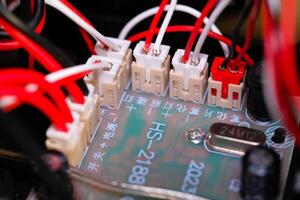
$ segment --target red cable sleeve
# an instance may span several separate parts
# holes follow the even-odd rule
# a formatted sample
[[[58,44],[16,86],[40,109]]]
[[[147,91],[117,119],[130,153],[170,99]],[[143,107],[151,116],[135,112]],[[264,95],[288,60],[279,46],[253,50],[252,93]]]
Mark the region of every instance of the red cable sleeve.
[[[190,32],[193,30],[193,26],[182,25],[179,25],[175,26],[169,26],[166,31],[167,32],[169,33],[174,32]],[[230,39],[226,38],[226,37],[213,32],[209,32],[208,36],[214,39],[221,41],[226,44],[230,46],[232,42],[231,41]],[[135,42],[140,40],[146,37],[148,31],[144,31],[134,35],[128,38],[131,42]],[[248,54],[245,54],[243,57],[247,63],[251,66],[254,65],[254,62]],[[236,46],[237,53],[241,51],[241,48],[238,46]],[[156,28],[155,33],[156,34],[158,34],[159,30],[159,28]],[[200,33],[204,30],[200,29],[199,28],[199,33]]]
[[[197,20],[191,33],[185,48],[184,54],[182,58],[182,62],[185,63],[189,60],[191,50],[193,47],[197,38],[199,31],[199,30],[202,26],[204,21],[204,18],[207,17],[207,16],[216,5],[218,2],[218,0],[210,0],[203,9],[202,13]]]
[[[2,96],[13,95],[32,106],[39,110],[47,116],[59,131],[67,131],[67,129],[66,124],[61,115],[53,105],[51,101],[42,95],[41,95],[37,93],[29,93],[25,91],[24,92],[24,88],[19,88],[13,87],[15,88],[1,88],[0,91],[0,96]]]
[[[251,8],[248,25],[247,26],[247,31],[245,40],[244,44],[242,48],[242,51],[240,51],[236,59],[235,60],[236,64],[240,62],[244,54],[246,53],[250,46],[254,31],[256,19],[258,14],[261,3],[261,0],[255,0],[253,7]]]
[[[22,46],[41,63],[47,70],[51,72],[56,71],[62,69],[62,67],[50,54],[37,44],[35,42],[28,38],[22,33],[16,29],[11,25],[1,18],[0,19],[0,24],[4,27],[6,31],[10,33],[11,37],[19,41]],[[84,99],[83,94],[79,87],[74,83],[70,83],[70,84],[66,86],[66,88],[77,103],[83,103]]]
[[[43,92],[48,94],[61,111],[67,122],[71,122],[73,121],[71,113],[68,106],[65,101],[65,97],[62,91],[57,87],[55,85],[48,82],[44,79],[44,75],[41,74],[37,72],[24,69],[6,69],[0,71],[0,79],[1,87],[3,87],[8,84],[11,85],[18,85],[22,84],[23,85],[31,83],[37,84],[39,86],[39,90],[42,90]]]
[[[145,52],[148,52],[150,50],[150,46],[156,29],[159,22],[164,11],[165,7],[169,2],[169,0],[162,0],[160,4],[158,12],[155,15],[151,23],[149,30],[147,34],[146,40],[143,48]]]

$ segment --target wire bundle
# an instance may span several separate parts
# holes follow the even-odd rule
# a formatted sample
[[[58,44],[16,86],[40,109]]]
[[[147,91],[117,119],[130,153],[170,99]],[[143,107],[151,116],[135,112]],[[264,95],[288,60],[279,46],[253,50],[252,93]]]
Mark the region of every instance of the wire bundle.
[[[64,69],[65,67],[69,67],[74,65],[61,51],[46,40],[32,31],[22,22],[12,14],[4,7],[0,5],[0,24],[5,30],[15,41],[18,45],[18,48],[22,47],[47,70],[51,74],[45,75],[36,71],[25,69],[18,69],[16,68],[0,70],[0,81],[1,85],[0,90],[1,101],[3,110],[8,111],[15,109],[24,103],[31,105],[39,110],[49,118],[58,130],[67,131],[66,123],[72,122],[72,118],[70,110],[66,102],[66,97],[62,89],[65,87],[71,96],[73,101],[80,104],[84,103],[84,97],[82,88],[79,88],[75,81],[81,79],[92,70],[107,68],[107,63],[96,63],[92,65],[82,65]]]
[[[243,59],[251,66],[255,63],[246,52],[250,46],[256,20],[262,1],[260,0],[246,1],[237,24],[236,25],[231,40],[223,36],[219,30],[214,24],[217,19],[226,8],[230,4],[231,0],[209,0],[203,9],[201,13],[190,7],[183,5],[177,4],[177,0],[162,0],[159,6],[148,10],[138,15],[126,24],[118,37],[122,39],[126,38],[131,29],[146,18],[155,15],[148,30],[129,37],[129,40],[135,42],[145,38],[144,50],[147,54],[151,50],[154,56],[159,55],[160,51],[160,47],[166,32],[191,32],[182,57],[182,62],[187,63],[190,59],[191,64],[196,64],[199,60],[199,55],[207,37],[214,38],[220,42],[226,58],[223,64],[225,67],[230,60],[234,60],[236,66]],[[267,26],[264,27],[265,43],[271,47],[265,49],[265,55],[268,60],[269,82],[273,84],[274,95],[277,102],[277,106],[284,115],[284,121],[292,131],[298,131],[296,121],[292,109],[288,106],[286,102],[292,102],[292,106],[298,103],[287,97],[283,97],[279,94],[286,90],[290,94],[298,96],[299,90],[299,81],[296,68],[296,57],[294,49],[295,39],[295,30],[289,23],[295,23],[295,10],[291,5],[295,5],[295,0],[290,3],[283,3],[283,14],[281,18],[280,25],[277,27],[273,16],[269,4],[265,2],[264,11],[265,21]],[[35,27],[35,33],[29,30],[26,25],[12,15],[2,6],[0,7],[1,15],[0,22],[11,39],[0,40],[0,50],[10,50],[22,47],[28,51],[31,57],[31,61],[36,60],[51,74],[61,70],[66,67],[75,65],[70,61],[55,47],[36,34],[41,31],[45,21],[45,12],[42,0],[35,0],[31,6],[32,14],[35,20],[29,26]],[[115,51],[119,51],[119,46],[104,36],[94,28],[90,21],[85,18],[75,7],[66,0],[46,0],[45,3],[61,12],[75,22],[80,27],[80,31],[91,53],[94,53],[94,44],[88,33],[104,47]],[[27,86],[31,84],[37,84],[41,82],[28,81],[20,82],[21,86],[12,84],[13,80],[4,83],[12,88],[5,92],[12,94],[20,93],[24,94],[24,99],[20,99],[19,102],[26,102],[32,94],[39,95],[40,99],[46,102],[47,98],[52,98],[50,102],[57,112],[66,112],[66,115],[61,115],[65,121],[70,121],[70,113],[67,112],[66,105],[62,103],[58,104],[63,99],[60,91],[58,97],[50,94],[44,88],[39,86],[37,90],[29,92]],[[75,102],[80,103],[84,103],[83,93],[81,89],[75,84],[74,80],[82,78],[88,72],[84,70],[69,76],[74,78],[65,78],[55,81],[50,81],[49,77],[54,76],[38,74],[32,75],[39,80],[43,80],[56,91],[66,88]],[[175,11],[185,12],[197,17],[194,26],[179,25],[169,26],[169,24]],[[237,41],[243,22],[248,19],[245,42],[242,47],[237,46]],[[165,10],[167,12],[160,28],[158,26]],[[279,64],[290,66],[284,70],[278,66]],[[158,34],[152,48],[151,45],[153,37]],[[29,72],[17,72],[19,73],[28,76]],[[64,127],[58,123],[58,127],[64,130]],[[54,113],[46,113],[51,117]],[[193,53],[190,52],[195,44]],[[290,10],[294,11],[290,14],[287,14]],[[45,98],[42,94],[47,94],[46,100]],[[60,121],[57,118],[52,120]],[[41,13],[37,18],[37,13]],[[5,37],[9,37],[6,33]],[[4,91],[5,87],[1,87]],[[13,106],[7,108],[15,108]]]

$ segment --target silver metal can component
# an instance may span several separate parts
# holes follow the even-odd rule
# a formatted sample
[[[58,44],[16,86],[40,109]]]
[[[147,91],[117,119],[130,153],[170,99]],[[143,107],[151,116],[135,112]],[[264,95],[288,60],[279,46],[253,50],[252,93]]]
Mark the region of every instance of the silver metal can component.
[[[238,126],[222,123],[216,123],[211,126],[208,134],[206,140],[206,144],[209,149],[215,151],[238,156],[243,156],[248,149],[252,147],[264,144],[265,140],[265,136],[263,132],[255,129],[244,127]]]

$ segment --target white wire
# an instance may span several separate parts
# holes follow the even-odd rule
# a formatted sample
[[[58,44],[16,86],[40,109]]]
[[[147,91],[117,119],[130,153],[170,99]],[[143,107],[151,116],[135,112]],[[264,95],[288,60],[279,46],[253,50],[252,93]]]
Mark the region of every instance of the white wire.
[[[105,68],[109,68],[110,66],[110,64],[105,62],[102,62],[100,63],[84,64],[71,67],[59,70],[46,75],[45,79],[50,82],[52,83],[68,77],[74,75],[88,71],[93,70],[102,70]]]
[[[138,24],[147,18],[152,16],[158,11],[159,7],[155,7],[150,9],[149,9],[139,14],[130,20],[123,28],[120,33],[118,37],[120,39],[126,39],[130,31]],[[199,18],[201,14],[201,12],[191,7],[185,5],[179,4],[177,4],[175,8],[175,10],[181,12],[189,14],[195,17],[195,18]],[[225,43],[221,42],[220,43],[220,44],[226,58],[229,54],[229,49],[227,45]],[[216,25],[213,24],[213,26],[211,28],[212,31],[218,34],[222,35],[222,34]],[[208,22],[208,18],[205,17],[204,22],[206,25]],[[169,9],[170,5],[168,5],[165,7],[165,11]]]
[[[198,62],[198,57],[200,52],[209,32],[209,31],[217,19],[227,6],[230,4],[231,0],[221,0],[213,11],[209,18],[209,21],[205,26],[202,33],[199,38],[195,47],[194,52],[192,56],[192,62]]]
[[[48,5],[53,7],[65,15],[72,20],[96,39],[97,40],[109,47],[111,49],[117,51],[119,50],[119,46],[107,38],[99,32],[93,27],[87,23],[79,16],[70,9],[62,2],[59,0],[45,0],[45,3]]]
[[[1,0],[2,5],[6,8],[7,8],[7,4],[6,0]]]
[[[45,76],[45,78],[48,82],[53,83],[55,82],[74,75],[88,71],[95,70],[103,70],[104,68],[108,68],[111,66],[110,64],[105,62],[100,63],[84,64],[71,67],[59,70],[51,73]],[[7,95],[0,98],[0,108],[4,108],[15,103],[18,99],[13,95]],[[31,92],[35,92],[38,88],[38,86],[34,84],[28,84],[25,88]]]
[[[155,42],[154,47],[154,52],[160,52],[160,46],[162,42],[164,36],[166,32],[166,30],[169,24],[175,10],[177,4],[177,0],[171,0],[171,2],[168,10],[163,22],[161,26]]]
[[[7,7],[9,11],[14,11],[19,5],[20,7],[20,2],[21,4],[20,0],[16,0],[12,2],[11,2]]]

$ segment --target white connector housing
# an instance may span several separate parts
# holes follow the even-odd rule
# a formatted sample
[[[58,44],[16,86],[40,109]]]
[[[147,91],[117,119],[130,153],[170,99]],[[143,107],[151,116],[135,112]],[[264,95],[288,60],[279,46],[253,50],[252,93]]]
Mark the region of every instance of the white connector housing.
[[[188,101],[201,102],[203,98],[206,88],[207,84],[208,68],[208,61],[207,63],[208,55],[206,54],[199,54],[199,62],[195,63],[191,63],[191,56],[193,52],[191,52],[190,57],[187,63],[182,63],[182,57],[184,54],[184,49],[178,49],[175,54],[172,60],[172,64],[174,69],[170,70],[170,98],[176,98]]]
[[[99,56],[93,56],[91,57],[90,57],[87,63],[104,62],[110,63],[110,65],[111,65],[109,70],[103,70],[95,72],[94,72],[92,77],[93,79],[89,82],[93,83],[96,88],[97,94],[99,95],[100,101],[100,105],[102,106],[109,107],[113,109],[117,108],[120,102],[123,92],[126,88],[128,83],[127,78],[126,69],[125,71],[124,66],[120,60],[107,57]]]
[[[226,99],[221,97],[222,91],[222,82],[213,80],[210,76],[208,82],[208,89],[207,104],[209,105],[221,107],[223,108],[234,109],[240,110],[242,107],[242,103],[245,85],[245,77],[243,80],[240,84],[236,85],[237,84],[228,84],[228,96]],[[233,95],[234,93],[237,94],[238,98],[234,100]],[[216,92],[216,95],[213,95],[212,92],[213,88]]]
[[[114,38],[108,37],[108,39],[115,43],[120,47],[119,51],[114,51],[110,49],[104,48],[102,46],[98,41],[95,46],[95,50],[96,54],[100,56],[112,58],[122,60],[125,58],[130,46],[131,42],[127,40],[122,40]]]
[[[56,150],[61,152],[64,153],[68,160],[70,164],[70,165],[75,166],[79,163],[83,154],[86,145],[84,143],[82,139],[84,137],[83,132],[83,125],[80,120],[79,114],[75,112],[72,112],[73,120],[73,122],[67,124],[68,131],[67,132],[63,132],[58,130],[52,125],[50,126],[46,132],[47,139],[46,141],[46,145],[48,149],[52,150]]]
[[[159,55],[155,55],[152,50],[154,45],[153,42],[150,46],[150,51],[146,54],[143,49],[145,41],[140,41],[136,46],[133,52],[133,55],[136,61],[132,63],[132,82],[133,90],[140,90],[145,92],[157,94],[162,96],[167,86],[168,80],[168,74],[170,67],[170,58],[169,54],[170,46],[165,45],[161,45]]]
[[[110,38],[109,36],[109,39],[115,43],[120,47],[119,51],[114,51],[110,49],[104,48],[100,44],[98,41],[96,45],[95,46],[95,51],[99,56],[111,58],[116,59],[121,61],[121,67],[124,71],[124,73],[125,83],[128,84],[130,79],[131,73],[132,54],[132,50],[129,48],[131,43],[130,41],[126,40],[122,40],[115,38]]]
[[[80,115],[80,119],[84,126],[84,135],[83,142],[87,145],[90,140],[91,137],[95,130],[100,119],[100,112],[99,97],[95,92],[95,88],[92,84],[87,84],[87,86],[89,90],[89,94],[85,97],[85,101],[84,104],[80,104],[72,102],[70,99],[67,99],[67,102],[71,110],[78,113]]]

